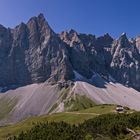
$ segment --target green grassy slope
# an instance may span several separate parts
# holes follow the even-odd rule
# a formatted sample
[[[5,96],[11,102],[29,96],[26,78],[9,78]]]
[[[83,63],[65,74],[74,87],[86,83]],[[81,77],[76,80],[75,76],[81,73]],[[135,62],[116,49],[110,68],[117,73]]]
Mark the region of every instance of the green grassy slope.
[[[65,111],[76,111],[85,109],[93,107],[96,105],[94,102],[85,96],[79,96],[78,94],[76,95],[72,98],[71,99],[66,101],[65,104]]]
[[[1,98],[0,101],[0,112],[1,110],[0,115],[0,119],[6,118],[10,115],[9,114],[12,110],[16,104],[18,100],[19,99],[13,98],[14,99],[9,99],[5,97],[6,98]]]
[[[47,121],[51,122],[53,121],[58,122],[62,121],[73,124],[81,123],[85,120],[91,119],[92,118],[101,114],[111,113],[115,111],[115,105],[98,105],[91,108],[79,111],[73,112],[68,112],[58,113],[50,115],[44,115],[42,116],[29,118],[23,121],[13,125],[2,127],[0,127],[0,140],[6,140],[4,139],[11,135],[16,135],[20,133],[21,131],[25,131],[30,129],[35,123],[40,122],[47,122]]]
[[[84,113],[93,113],[93,112],[97,114],[103,114],[110,113],[114,113],[115,111],[116,105],[97,105],[94,107],[83,110],[77,112]]]
[[[19,123],[13,125],[2,127],[0,127],[0,140],[6,140],[4,139],[11,135],[16,135],[20,133],[21,131],[25,131],[30,129],[35,123],[40,122],[45,122],[49,121],[50,122],[54,121],[57,122],[64,121],[70,123],[80,123],[84,121],[85,120],[95,117],[97,115],[87,114],[78,114],[72,113],[74,114],[64,113],[58,113],[56,114],[37,117],[33,117]]]
[[[70,93],[70,88],[68,88],[64,89],[66,88],[62,89],[60,96],[57,102],[55,103],[54,104],[49,110],[49,114],[50,113],[56,112],[55,111],[58,107],[61,104],[59,103],[64,103],[64,111],[76,111],[85,109],[93,107],[97,104],[94,102],[89,98],[85,96],[77,94],[73,92]]]

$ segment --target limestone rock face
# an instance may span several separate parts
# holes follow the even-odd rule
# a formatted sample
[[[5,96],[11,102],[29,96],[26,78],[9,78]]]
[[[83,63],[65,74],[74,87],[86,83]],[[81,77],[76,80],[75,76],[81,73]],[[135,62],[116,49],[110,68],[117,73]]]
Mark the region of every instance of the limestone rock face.
[[[140,90],[140,55],[139,51],[140,45],[140,39],[138,38],[130,40],[129,41],[125,33],[122,34],[119,38],[120,39],[115,40],[111,38],[109,34],[105,34],[105,35],[100,37],[96,37],[92,35],[79,34],[73,31],[66,32],[62,32],[60,35],[61,39],[65,42],[70,46],[70,58],[73,68],[81,74],[90,79],[94,73],[95,72],[101,75],[108,77],[110,75],[118,82],[123,84],[134,88]]]
[[[112,58],[111,53],[111,47],[113,40],[109,35],[110,34],[104,34],[106,35],[97,38],[93,35],[79,34],[73,30],[72,31],[66,32],[62,32],[60,35],[61,39],[65,42],[70,46],[69,50],[70,58],[71,64],[72,62],[73,69],[77,71],[82,75],[90,79],[94,73],[95,72],[96,72],[103,75],[107,74],[110,63]]]
[[[27,24],[22,23],[14,29],[7,29],[2,26],[0,26],[0,86],[6,86],[10,84],[26,85],[27,84],[39,82],[43,82],[49,79],[52,79],[49,81],[54,82],[70,79],[74,76],[73,75],[72,67],[69,61],[69,56],[68,52],[66,48],[67,46],[53,31],[49,26],[44,17],[41,13],[38,17],[35,17],[31,18]]]
[[[28,24],[22,23],[14,28],[15,29],[6,28],[0,25],[0,86],[6,86],[14,84],[17,85],[25,85],[33,83],[37,83],[47,81],[52,84],[54,83],[71,81],[75,79],[74,70],[89,80],[96,73],[104,77],[109,78],[110,75],[118,82],[123,84],[134,88],[140,91],[140,37],[137,37],[134,39],[129,40],[124,32],[118,39],[113,39],[108,33],[100,37],[96,37],[95,35],[88,34],[81,34],[72,29],[69,31],[65,31],[57,35],[51,28],[41,13],[38,17],[33,17],[26,23]]]
[[[113,51],[112,55],[113,55],[112,61],[110,67],[111,65],[111,73],[114,78],[115,76],[115,79],[125,85],[133,87],[137,89],[140,89],[140,84],[139,86],[140,80],[140,55],[138,50],[136,46],[136,44],[134,41],[133,43],[128,40],[125,34],[123,34],[113,45],[112,47]]]

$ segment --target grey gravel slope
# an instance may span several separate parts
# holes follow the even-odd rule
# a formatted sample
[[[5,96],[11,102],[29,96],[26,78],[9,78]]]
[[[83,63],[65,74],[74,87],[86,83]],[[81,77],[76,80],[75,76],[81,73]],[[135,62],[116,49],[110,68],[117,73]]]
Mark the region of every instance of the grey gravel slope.
[[[105,86],[105,88],[102,88],[94,86],[86,82],[78,81],[77,83],[76,81],[74,88],[73,86],[73,91],[81,95],[85,95],[91,99],[98,104],[116,104],[129,107],[129,108],[134,109],[138,111],[140,111],[140,92],[137,91],[131,88],[126,87],[118,83],[107,83]]]
[[[18,88],[19,89],[14,90],[10,90],[5,93],[0,95],[0,99],[2,99],[6,98],[12,100],[10,99],[15,98],[18,100],[17,103],[10,113],[7,115],[10,116],[6,119],[1,121],[1,123],[4,122],[14,122],[19,121],[28,117],[33,116],[45,114],[47,114],[50,108],[57,100],[59,96],[59,90],[57,85],[51,86],[47,85],[44,83],[42,84],[34,84]]]
[[[62,91],[58,85],[47,85],[46,83],[38,84],[34,84],[18,88],[14,90],[10,90],[3,94],[0,94],[0,100],[6,98],[10,101],[13,99],[17,99],[17,103],[16,104],[12,110],[8,115],[8,117],[3,120],[0,121],[0,125],[7,123],[13,123],[27,118],[31,116],[36,116],[46,114],[47,114],[56,102],[58,105],[55,112],[53,109],[53,113],[57,112],[61,112],[65,110],[63,103],[66,102],[71,98],[72,98],[77,94],[81,96],[83,96],[84,95],[98,104],[117,104],[129,107],[129,108],[134,109],[140,111],[140,92],[137,91],[131,88],[126,87],[121,84],[118,83],[108,82],[98,75],[91,80],[95,81],[91,83],[86,81],[75,81],[73,86],[69,88],[68,93],[64,93],[66,94],[66,98],[64,100],[60,99]]]

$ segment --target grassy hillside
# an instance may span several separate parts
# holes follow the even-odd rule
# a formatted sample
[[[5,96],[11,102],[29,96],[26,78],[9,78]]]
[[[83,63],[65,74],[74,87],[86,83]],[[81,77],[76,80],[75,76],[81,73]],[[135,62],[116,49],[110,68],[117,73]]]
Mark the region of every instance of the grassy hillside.
[[[76,111],[85,109],[93,107],[96,105],[92,100],[85,96],[79,96],[77,93],[74,97],[73,95],[73,98],[71,98],[65,102],[64,101],[65,105],[65,111]]]
[[[18,99],[15,98],[11,99],[4,97],[5,98],[1,98],[0,101],[0,112],[1,110],[0,115],[0,119],[7,118],[9,114],[15,106],[18,100]]]
[[[93,113],[101,115],[102,114],[112,113],[116,113],[116,105],[111,105],[105,104],[107,105],[103,104],[105,105],[97,105],[94,107],[83,110],[78,111],[78,112],[83,113]],[[128,108],[129,107],[124,107],[125,114],[126,113],[131,113],[136,111]]]
[[[112,113],[99,115],[94,118],[87,120],[80,124],[74,125],[70,125],[69,123],[63,122],[55,122],[47,123],[49,122],[42,123],[38,123],[29,130],[25,132],[26,131],[22,132],[17,136],[11,137],[11,139],[9,140],[133,140],[140,139],[140,131],[136,130],[136,128],[140,126],[140,115],[139,111],[134,113],[127,114],[123,113],[119,114]]]
[[[48,121],[51,122],[53,121],[58,122],[62,121],[73,124],[76,123],[80,123],[84,121],[85,120],[92,118],[96,116],[96,114],[76,114],[76,112],[70,113],[66,112],[68,113],[59,113],[50,115],[46,115],[37,117],[33,117],[18,123],[13,125],[2,127],[0,127],[0,140],[5,140],[5,139],[7,136],[19,134],[21,131],[25,131],[28,130],[36,124],[34,123],[41,122],[43,123]]]
[[[16,135],[20,133],[21,131],[25,131],[28,130],[33,127],[36,123],[41,122],[43,123],[48,121],[51,122],[58,122],[63,121],[72,124],[76,124],[84,122],[84,121],[95,117],[102,114],[113,113],[114,113],[116,105],[98,105],[91,108],[79,111],[72,112],[68,112],[58,113],[50,115],[44,115],[42,116],[29,118],[23,121],[16,124],[3,127],[0,127],[0,140],[4,140],[11,135]]]

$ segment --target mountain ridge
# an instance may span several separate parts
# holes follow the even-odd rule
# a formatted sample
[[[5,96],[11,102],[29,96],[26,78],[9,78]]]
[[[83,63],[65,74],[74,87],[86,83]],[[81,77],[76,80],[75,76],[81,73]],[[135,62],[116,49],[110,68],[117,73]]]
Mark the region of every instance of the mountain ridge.
[[[1,64],[0,73],[0,86],[6,86],[11,84],[22,85],[26,85],[30,84],[43,82],[47,81],[51,83],[56,83],[61,80],[62,82],[72,80],[74,79],[74,75],[73,70],[75,70],[82,75],[88,78],[91,78],[94,72],[107,76],[110,75],[119,82],[123,84],[134,88],[140,91],[140,85],[137,83],[140,83],[140,52],[139,37],[130,41],[128,39],[125,33],[121,35],[119,39],[114,39],[107,33],[101,37],[97,37],[94,35],[89,35],[78,33],[72,29],[69,32],[65,31],[59,34],[57,34],[53,31],[44,17],[43,14],[40,14],[36,17],[32,17],[26,24],[22,23],[13,29],[7,28],[1,25],[0,28],[1,35],[0,36],[0,66]]]
[[[72,29],[69,31],[64,31],[58,34],[53,31],[44,17],[42,13],[39,16],[31,18],[26,24],[22,23],[14,28],[15,29],[6,28],[0,24],[0,93],[5,92],[0,95],[0,102],[2,105],[0,109],[2,116],[0,113],[0,125],[7,123],[20,121],[28,117],[58,112],[69,111],[83,107],[85,108],[90,107],[95,104],[117,104],[131,108],[139,111],[140,109],[139,101],[140,97],[140,45],[140,37],[136,37],[135,39],[128,39],[127,35],[124,32],[118,39],[114,39],[107,33],[97,38],[95,35],[78,33]],[[83,104],[84,100],[87,105]]]

